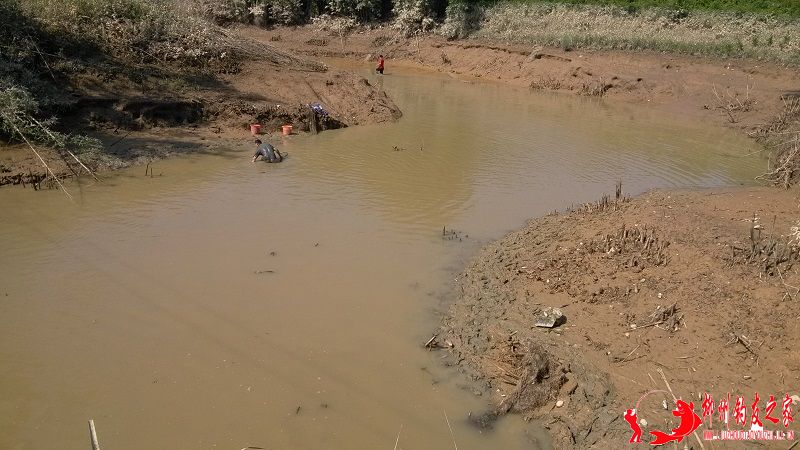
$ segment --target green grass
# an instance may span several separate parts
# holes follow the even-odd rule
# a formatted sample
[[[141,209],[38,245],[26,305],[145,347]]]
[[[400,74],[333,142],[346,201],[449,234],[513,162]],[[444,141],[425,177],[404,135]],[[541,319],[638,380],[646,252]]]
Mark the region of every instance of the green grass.
[[[553,3],[587,5],[604,5],[621,7],[633,12],[643,8],[656,7],[672,9],[718,11],[724,12],[747,13],[767,14],[800,18],[800,0],[555,0],[551,1],[531,0],[512,0],[516,3]],[[487,3],[485,0],[461,0],[467,3]],[[495,3],[490,0],[488,3]]]

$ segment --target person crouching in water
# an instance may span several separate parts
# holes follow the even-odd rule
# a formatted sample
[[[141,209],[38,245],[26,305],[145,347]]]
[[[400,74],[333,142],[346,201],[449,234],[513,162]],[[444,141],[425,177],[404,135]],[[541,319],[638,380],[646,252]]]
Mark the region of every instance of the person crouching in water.
[[[262,141],[256,138],[255,143],[258,147],[253,157],[252,162],[255,162],[259,157],[263,157],[263,161],[264,160],[271,163],[277,163],[282,161],[283,157],[281,153],[271,145],[268,143],[262,143]]]
[[[384,57],[381,55],[379,55],[378,62],[376,69],[376,72],[383,74],[384,72]]]

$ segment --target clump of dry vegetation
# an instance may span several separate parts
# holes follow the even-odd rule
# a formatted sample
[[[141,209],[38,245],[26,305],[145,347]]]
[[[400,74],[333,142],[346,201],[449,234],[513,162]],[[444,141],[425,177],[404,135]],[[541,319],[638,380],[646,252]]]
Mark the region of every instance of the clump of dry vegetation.
[[[611,84],[606,84],[602,79],[600,80],[591,80],[583,83],[580,87],[578,91],[580,95],[591,97],[602,97],[609,88],[611,88]]]
[[[726,113],[731,123],[738,123],[737,113],[749,111],[755,103],[755,99],[750,96],[751,87],[747,84],[744,98],[741,97],[738,92],[725,91],[724,95],[720,94],[715,86],[711,87],[716,98],[717,103],[716,107]]]
[[[562,88],[562,83],[559,79],[552,76],[540,76],[533,80],[530,84],[530,88],[534,90],[558,90]]]
[[[783,110],[772,122],[757,129],[751,135],[764,144],[771,151],[769,171],[759,178],[787,188],[800,181],[800,96],[783,96],[784,106]]]

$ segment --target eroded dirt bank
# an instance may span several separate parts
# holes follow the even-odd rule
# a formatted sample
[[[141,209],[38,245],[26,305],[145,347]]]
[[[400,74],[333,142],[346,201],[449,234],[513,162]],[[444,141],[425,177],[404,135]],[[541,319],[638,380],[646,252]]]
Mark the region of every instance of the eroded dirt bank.
[[[249,124],[260,123],[264,134],[278,133],[283,124],[292,124],[295,132],[307,132],[310,128],[309,104],[319,104],[325,111],[317,116],[319,130],[396,120],[402,113],[384,91],[373,86],[364,78],[352,72],[328,67],[314,60],[296,57],[273,49],[268,57],[245,61],[235,73],[211,75],[197,75],[164,69],[138,68],[141,73],[102,74],[90,72],[80,74],[67,81],[60,107],[63,127],[74,132],[83,132],[100,139],[106,149],[99,155],[83,155],[89,165],[100,171],[140,163],[174,154],[190,152],[209,152],[234,146],[250,151],[252,146]],[[40,161],[28,148],[8,146],[0,154],[0,185],[34,183],[45,178],[46,172]],[[82,170],[74,162],[53,151],[40,147],[40,152],[59,176],[68,177]]]
[[[750,188],[733,190],[653,192],[630,201],[619,201],[532,220],[527,226],[482,249],[457,280],[460,297],[446,315],[436,342],[450,362],[477,380],[485,380],[491,392],[491,412],[475,420],[485,426],[498,414],[517,411],[527,418],[541,418],[552,433],[556,448],[619,448],[627,443],[631,433],[622,415],[650,390],[662,391],[642,399],[637,416],[647,422],[642,440],[650,442],[649,429],[670,430],[678,424],[670,414],[675,404],[668,389],[678,398],[693,401],[699,414],[703,392],[718,400],[727,394],[744,396],[749,406],[758,392],[762,414],[769,394],[783,400],[785,394],[796,395],[800,357],[794,344],[800,337],[800,279],[796,264],[800,256],[796,237],[789,237],[800,211],[797,189]],[[552,329],[533,325],[546,307],[560,308],[567,321]],[[730,444],[730,448],[747,448],[751,443]],[[694,437],[686,445],[700,449]]]
[[[750,131],[769,123],[784,109],[784,99],[800,96],[800,73],[797,69],[767,62],[642,52],[597,51],[516,45],[480,39],[449,40],[433,35],[406,39],[395,30],[387,28],[357,31],[343,38],[336,33],[313,27],[295,28],[281,28],[267,31],[254,28],[240,30],[248,37],[262,41],[277,40],[276,47],[315,57],[342,57],[360,61],[366,66],[372,65],[379,53],[387,58],[387,75],[409,68],[420,67],[446,73],[466,81],[478,79],[503,82],[545,91],[555,91],[648,104],[665,111],[678,112],[717,125],[740,127]]]

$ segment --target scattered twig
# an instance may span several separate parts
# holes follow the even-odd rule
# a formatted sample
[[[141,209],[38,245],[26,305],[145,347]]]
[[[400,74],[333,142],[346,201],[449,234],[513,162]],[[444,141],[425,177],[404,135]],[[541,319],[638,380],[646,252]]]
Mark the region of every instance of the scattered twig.
[[[53,81],[57,81],[55,76],[47,60],[44,56],[36,42],[30,35],[27,35],[29,40],[33,45],[36,52],[42,60],[51,77]]]
[[[86,166],[72,151],[68,150],[66,150],[69,155],[82,167],[97,181],[99,182],[100,180],[93,171]]]
[[[424,344],[424,348],[433,349],[433,348],[438,346],[436,342],[437,336],[438,338],[438,333],[436,333]]]
[[[664,322],[662,321],[655,321],[657,322],[652,322],[645,325],[640,325],[642,326],[637,325],[636,328],[633,328],[629,331],[635,331],[641,329],[646,328],[658,325]]]
[[[626,357],[619,361],[620,364],[626,362],[631,355],[639,348],[641,344],[638,344]]]
[[[117,144],[126,138],[132,133],[130,131],[123,136],[118,139],[109,145],[108,148],[110,148]]]

